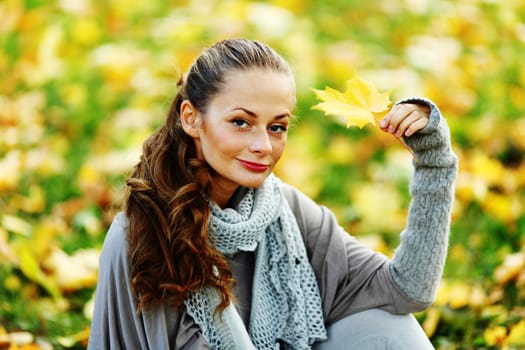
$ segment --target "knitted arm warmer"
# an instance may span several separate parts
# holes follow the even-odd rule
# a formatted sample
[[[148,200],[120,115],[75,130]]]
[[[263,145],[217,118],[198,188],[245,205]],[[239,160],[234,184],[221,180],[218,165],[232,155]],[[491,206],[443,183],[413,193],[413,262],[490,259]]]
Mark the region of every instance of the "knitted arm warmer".
[[[447,252],[448,240],[451,217],[451,211],[454,195],[454,183],[457,172],[457,159],[451,149],[449,131],[446,121],[442,118],[438,109],[433,103],[425,99],[417,98],[409,98],[398,103],[408,103],[424,104],[431,108],[430,121],[428,125],[413,136],[404,139],[407,145],[413,150],[417,157],[414,162],[415,172],[410,187],[412,199],[410,204],[407,225],[400,238],[400,244],[396,250],[390,269],[393,279],[400,289],[415,301],[429,303],[433,301],[440,281]]]

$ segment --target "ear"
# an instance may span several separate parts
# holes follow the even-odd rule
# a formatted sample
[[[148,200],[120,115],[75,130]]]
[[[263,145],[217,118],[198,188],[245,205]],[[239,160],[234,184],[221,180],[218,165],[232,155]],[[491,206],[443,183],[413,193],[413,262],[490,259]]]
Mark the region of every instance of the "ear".
[[[188,135],[194,138],[199,138],[198,128],[199,118],[197,109],[193,106],[189,100],[184,100],[181,104],[180,109],[180,113],[181,123],[184,130]]]

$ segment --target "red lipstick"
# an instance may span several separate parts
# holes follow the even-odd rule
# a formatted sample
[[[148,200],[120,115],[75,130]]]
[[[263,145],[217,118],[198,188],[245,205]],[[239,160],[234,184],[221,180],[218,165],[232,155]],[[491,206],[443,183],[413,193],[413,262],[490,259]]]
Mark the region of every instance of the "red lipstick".
[[[252,171],[257,172],[262,172],[266,171],[269,167],[269,165],[258,163],[241,160],[239,160],[242,165],[246,168]]]

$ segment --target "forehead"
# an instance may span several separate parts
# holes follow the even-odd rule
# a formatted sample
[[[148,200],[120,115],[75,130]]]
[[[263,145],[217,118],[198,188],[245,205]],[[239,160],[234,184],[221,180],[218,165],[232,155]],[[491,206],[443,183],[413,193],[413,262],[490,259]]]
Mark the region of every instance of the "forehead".
[[[230,70],[225,73],[221,87],[211,102],[219,102],[229,104],[248,102],[253,103],[260,102],[291,106],[295,105],[295,87],[293,77],[290,73],[261,68],[253,68],[244,70]]]

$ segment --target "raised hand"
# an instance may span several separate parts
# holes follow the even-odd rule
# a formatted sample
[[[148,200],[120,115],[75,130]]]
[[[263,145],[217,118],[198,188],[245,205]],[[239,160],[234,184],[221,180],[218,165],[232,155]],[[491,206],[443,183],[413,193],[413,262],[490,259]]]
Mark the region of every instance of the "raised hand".
[[[381,121],[379,127],[384,131],[393,135],[398,138],[402,136],[409,137],[426,126],[429,121],[430,108],[428,106],[408,103],[402,103],[394,106],[385,116]]]

